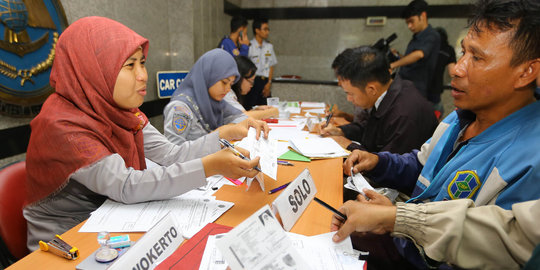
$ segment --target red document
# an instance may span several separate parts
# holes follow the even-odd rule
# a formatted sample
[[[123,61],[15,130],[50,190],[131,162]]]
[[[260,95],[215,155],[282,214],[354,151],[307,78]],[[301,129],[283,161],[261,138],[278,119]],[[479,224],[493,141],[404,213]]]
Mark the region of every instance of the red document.
[[[183,269],[190,270],[199,268],[206,244],[209,236],[228,232],[233,228],[231,227],[213,223],[209,223],[200,231],[182,245],[170,256],[156,267],[155,270],[160,270],[173,269],[178,270]]]

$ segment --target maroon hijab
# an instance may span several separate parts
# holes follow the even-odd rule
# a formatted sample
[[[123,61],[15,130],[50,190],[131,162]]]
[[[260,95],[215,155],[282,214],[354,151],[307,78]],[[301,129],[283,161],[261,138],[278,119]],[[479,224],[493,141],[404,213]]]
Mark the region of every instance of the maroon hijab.
[[[118,153],[124,159],[126,167],[132,167],[138,170],[146,168],[143,145],[143,133],[138,131],[148,122],[146,116],[137,109],[127,110],[119,108],[113,100],[113,92],[117,76],[124,62],[141,46],[145,57],[148,51],[148,40],[118,22],[102,17],[86,17],[75,22],[66,29],[59,38],[56,48],[56,54],[50,77],[50,84],[56,91],[44,103],[40,113],[31,123],[32,130],[26,158],[27,175],[27,204],[37,202],[62,189],[67,183],[70,175],[77,170],[114,153]]]

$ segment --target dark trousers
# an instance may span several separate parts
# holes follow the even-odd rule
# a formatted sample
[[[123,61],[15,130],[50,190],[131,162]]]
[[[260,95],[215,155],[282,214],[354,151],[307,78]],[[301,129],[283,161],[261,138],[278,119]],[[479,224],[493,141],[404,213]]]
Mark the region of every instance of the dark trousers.
[[[253,86],[249,93],[245,96],[243,105],[246,110],[249,110],[253,108],[253,106],[258,105],[267,105],[267,102],[266,97],[263,97],[262,92],[264,88],[268,81],[267,77],[256,76],[254,82]]]
[[[402,269],[407,270],[417,269],[410,263],[406,259],[402,257],[394,244],[393,239],[389,234],[379,235],[367,233],[351,233],[351,239],[354,249],[362,251],[368,251],[369,255],[365,259],[367,262],[368,270]]]

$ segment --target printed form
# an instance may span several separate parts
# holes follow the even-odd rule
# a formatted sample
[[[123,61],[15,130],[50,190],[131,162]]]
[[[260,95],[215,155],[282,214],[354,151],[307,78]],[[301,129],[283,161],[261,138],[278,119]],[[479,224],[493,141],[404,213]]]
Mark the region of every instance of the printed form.
[[[91,215],[85,224],[81,227],[80,232],[98,232],[102,231],[117,232],[143,232],[147,231],[161,219],[167,212],[171,212],[176,217],[185,238],[190,238],[207,224],[214,221],[234,205],[234,203],[216,200],[212,197],[203,197],[186,194],[167,200],[154,201],[134,204],[125,204],[107,200],[95,211]]]
[[[273,215],[269,207],[265,206],[228,233],[209,236],[199,269],[206,270],[226,269],[230,262],[231,269],[303,269],[326,270],[354,270],[363,269],[365,261],[358,260],[360,252],[353,249],[351,241],[349,237],[339,243],[333,243],[332,238],[335,232],[327,233],[308,237],[303,235],[287,232],[283,230]],[[264,219],[267,223],[261,223]]]
[[[216,240],[216,244],[219,250],[232,270],[243,269],[251,269],[255,270],[260,269],[309,269],[308,265],[293,246],[291,241],[287,236],[285,232],[270,209],[267,204],[247,219],[220,238]],[[206,248],[209,249],[208,242]]]

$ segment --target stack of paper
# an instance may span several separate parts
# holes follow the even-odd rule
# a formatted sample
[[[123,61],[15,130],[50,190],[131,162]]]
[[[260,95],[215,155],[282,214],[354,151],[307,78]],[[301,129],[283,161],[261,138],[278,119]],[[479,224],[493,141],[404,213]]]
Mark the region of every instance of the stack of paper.
[[[310,237],[284,231],[268,206],[266,205],[230,231],[221,235],[209,235],[199,269],[226,269],[228,265],[232,270],[241,269],[253,269],[257,270],[276,269],[303,269],[326,270],[343,270],[364,269],[364,261],[358,260],[359,252],[353,249],[350,237],[339,243],[335,243],[331,240],[335,232],[327,233]]]
[[[81,227],[80,232],[98,232],[102,231],[115,232],[146,232],[166,214],[170,211],[181,223],[182,233],[185,238],[189,238],[196,233],[207,224],[214,221],[234,205],[234,203],[216,200],[212,197],[202,197],[185,194],[168,200],[155,201],[133,204],[124,204],[110,200],[106,200],[97,210],[93,212],[85,224]]]
[[[297,114],[301,112],[301,110],[299,102],[289,102],[285,101],[281,102],[280,100],[279,110],[285,112],[295,113]]]
[[[323,102],[314,102],[304,101],[301,103],[301,107],[308,108],[325,108],[325,103]]]
[[[344,157],[350,154],[344,149],[336,142],[331,138],[310,138],[306,139],[300,138],[293,138],[290,142],[293,149],[299,153],[307,157],[314,158],[327,158]]]

